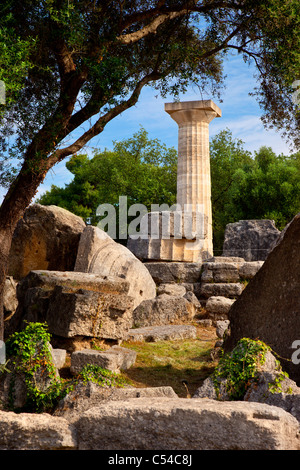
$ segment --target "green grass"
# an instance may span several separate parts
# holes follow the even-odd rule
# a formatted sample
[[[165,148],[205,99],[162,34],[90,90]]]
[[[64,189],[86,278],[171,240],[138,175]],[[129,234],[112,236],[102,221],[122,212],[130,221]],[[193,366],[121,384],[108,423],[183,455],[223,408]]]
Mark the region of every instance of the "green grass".
[[[210,352],[214,346],[216,339],[213,328],[207,336],[207,329],[203,330],[206,334],[202,332],[199,328],[197,339],[193,339],[170,341],[163,341],[150,343],[144,342],[123,342],[122,346],[137,351],[137,358],[135,364],[128,370],[122,373],[132,381],[136,387],[144,387],[171,386],[180,398],[188,396],[186,388],[181,381],[187,381],[188,392],[192,395],[202,383],[204,379],[212,373],[216,365],[211,359]]]

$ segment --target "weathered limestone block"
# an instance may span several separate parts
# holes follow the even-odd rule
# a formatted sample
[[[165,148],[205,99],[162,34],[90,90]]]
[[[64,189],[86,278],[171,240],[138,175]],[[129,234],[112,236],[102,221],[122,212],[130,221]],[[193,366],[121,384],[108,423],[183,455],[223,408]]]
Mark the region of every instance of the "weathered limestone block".
[[[265,260],[280,235],[280,231],[275,226],[274,221],[265,219],[267,220],[241,220],[238,222],[229,224],[226,226],[224,238],[223,251],[223,256],[239,256],[243,258],[247,261]]]
[[[18,284],[17,293],[18,298],[24,296],[29,289],[39,287],[51,290],[58,286],[77,289],[89,290],[97,292],[113,293],[118,294],[129,294],[129,282],[118,277],[110,276],[104,276],[92,273],[51,271],[45,270],[36,270],[31,272]]]
[[[240,281],[240,277],[238,267],[236,264],[230,263],[207,262],[203,264],[203,272],[201,278],[202,282],[226,283],[227,282],[234,283]]]
[[[299,450],[299,423],[292,415],[279,408],[259,403],[235,402],[219,402],[212,400],[204,399],[162,398],[135,398],[125,401],[118,401],[107,403],[84,412],[75,423],[78,439],[78,450],[89,450],[106,449],[113,450],[175,450]]]
[[[227,317],[229,311],[231,307],[235,301],[234,299],[227,298],[223,296],[211,296],[207,301],[205,308],[207,313],[209,317],[215,320],[225,320],[229,317]]]
[[[57,369],[62,369],[65,364],[67,356],[67,351],[64,349],[56,348],[52,350],[52,352],[54,363]]]
[[[201,296],[207,299],[211,297],[226,297],[232,299],[234,299],[241,295],[242,291],[243,291],[244,287],[241,283],[203,283],[200,290]]]
[[[80,272],[89,273],[93,273],[104,276],[118,276],[129,282],[129,294],[134,300],[134,307],[138,306],[143,300],[154,298],[156,294],[156,286],[151,276],[141,261],[134,256],[129,249],[113,240],[110,236],[97,227],[87,226],[81,235],[76,262],[74,270]]]
[[[32,271],[18,284],[18,293],[19,305],[8,329],[15,330],[21,328],[25,321],[30,322],[46,322],[50,333],[63,338],[73,338],[79,336],[121,340],[132,324],[133,299],[128,295],[129,289],[128,282],[118,277],[105,277],[94,274],[70,272],[42,271]]]
[[[245,395],[244,400],[250,402],[256,402],[265,403],[270,405],[279,407],[290,413],[300,422],[300,389],[295,382],[288,377],[283,376],[281,367],[278,366],[278,362],[273,354],[267,351],[265,363],[261,366],[257,382],[249,387]]]
[[[92,382],[86,384],[79,382],[75,387],[59,404],[54,413],[54,416],[59,416],[64,418],[71,422],[77,421],[80,414],[87,410],[111,401],[121,401],[139,397],[142,399],[145,397],[163,397],[176,398],[177,396],[172,387],[167,386],[157,387],[140,388],[128,387],[122,388],[108,387],[104,387]]]
[[[290,413],[300,422],[300,389],[293,380],[283,375],[281,367],[273,354],[267,350],[265,357],[265,361],[257,367],[256,378],[249,384],[244,396],[243,400],[247,402],[256,402],[278,407]],[[194,394],[193,398],[208,398],[216,400],[230,400],[226,388],[226,378],[220,379],[220,390],[217,397],[214,383],[211,377],[208,377]]]
[[[49,331],[54,334],[65,338],[69,338],[77,336],[85,336],[109,339],[122,339],[123,335],[132,324],[132,313],[133,305],[132,298],[121,294],[117,295],[108,293],[104,293],[81,289],[73,289],[68,287],[56,286],[53,291],[46,316],[46,322],[49,327]]]
[[[0,411],[0,450],[76,450],[77,446],[76,437],[69,425],[68,421],[60,417],[55,417],[48,414],[38,414],[22,413],[18,414],[11,412]]]
[[[202,282],[213,282],[217,283],[228,282],[239,282],[243,280],[249,280],[253,278],[259,270],[263,264],[263,261],[245,261],[243,258],[215,257],[203,264],[203,271],[201,277]]]
[[[144,265],[148,270],[157,285],[168,283],[179,283],[190,284],[199,283],[201,279],[201,271],[202,263],[191,263],[169,262],[145,262]]]
[[[183,297],[171,296],[163,293],[152,300],[144,300],[133,312],[133,327],[141,327],[165,325],[183,321],[191,321],[194,317],[196,313],[196,306]]]
[[[216,322],[216,334],[222,341],[224,337],[224,335],[228,329],[228,328],[230,324],[229,320],[220,320]]]
[[[249,280],[253,278],[257,273],[262,266],[264,262],[265,261],[248,261],[250,262],[245,262],[239,269],[239,275],[242,280],[244,279]]]
[[[300,270],[300,212],[293,219],[286,228],[279,241],[269,254],[263,265],[238,298],[230,310],[229,315],[231,334],[224,344],[227,350],[231,350],[242,337],[254,339],[258,338],[270,346],[274,352],[278,354],[283,368],[296,383],[300,386],[300,368],[297,362],[298,358],[293,362],[292,357],[299,347],[292,344],[299,339],[299,312],[300,304],[299,300],[300,284],[299,274]]]
[[[3,306],[4,314],[4,318],[7,318],[14,314],[17,308],[18,304],[17,293],[16,294],[17,287],[17,283],[13,278],[12,276],[7,276],[6,279],[4,290]]]
[[[191,325],[167,325],[163,326],[152,326],[140,328],[136,328],[129,330],[128,335],[127,333],[126,341],[141,342],[145,341],[146,342],[169,341],[187,339],[195,339],[197,336],[197,331],[195,327]]]
[[[83,219],[62,208],[55,206],[45,206],[38,204],[33,204],[27,208],[23,217],[19,222],[15,230],[12,242],[9,259],[8,273],[16,279],[20,279],[24,277],[32,270],[47,270],[70,271],[74,269],[80,236],[86,226]]]
[[[157,293],[158,295],[162,294],[166,294],[176,296],[181,296],[183,297],[186,293],[186,289],[183,285],[174,283],[172,284],[161,284],[157,289]]]
[[[184,299],[185,298],[190,302],[197,308],[195,309],[201,309],[201,304],[197,297],[194,293],[193,291],[189,291],[184,295]]]
[[[79,374],[83,367],[88,364],[100,366],[101,368],[110,370],[110,371],[118,373],[120,370],[124,370],[129,368],[135,363],[136,357],[136,352],[132,350],[122,347],[114,346],[109,349],[104,351],[92,350],[85,349],[85,350],[73,352],[71,356],[71,365],[70,370],[73,375]]]

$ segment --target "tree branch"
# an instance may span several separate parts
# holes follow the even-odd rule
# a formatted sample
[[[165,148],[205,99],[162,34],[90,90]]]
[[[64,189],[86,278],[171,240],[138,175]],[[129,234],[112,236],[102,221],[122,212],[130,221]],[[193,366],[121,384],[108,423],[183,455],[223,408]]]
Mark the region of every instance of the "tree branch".
[[[158,72],[153,72],[142,78],[138,83],[128,100],[125,101],[116,106],[98,119],[94,125],[77,139],[74,143],[67,147],[55,151],[47,160],[47,165],[48,169],[52,168],[57,162],[61,161],[68,156],[80,151],[91,139],[102,132],[106,124],[124,111],[135,105],[139,98],[142,88],[151,81],[157,80],[162,77]]]
[[[178,17],[183,16],[187,13],[187,9],[177,12],[171,12],[166,14],[162,14],[157,17],[149,24],[138,31],[120,36],[117,38],[120,43],[125,44],[131,44],[138,41],[144,37],[150,34],[155,34],[159,26],[166,22],[168,20],[172,20]]]
[[[180,13],[183,15],[189,12],[203,13],[220,8],[224,9],[229,8],[233,10],[240,10],[242,9],[241,5],[240,5],[233,1],[234,2],[223,1],[223,0],[212,2],[206,3],[198,6],[199,0],[188,0],[184,3],[176,8],[176,5],[172,6],[172,10],[170,7],[165,7],[165,0],[158,0],[156,7],[145,11],[141,11],[131,14],[126,17],[121,25],[121,32],[136,23],[139,23],[152,18],[156,15],[168,15],[172,13]]]

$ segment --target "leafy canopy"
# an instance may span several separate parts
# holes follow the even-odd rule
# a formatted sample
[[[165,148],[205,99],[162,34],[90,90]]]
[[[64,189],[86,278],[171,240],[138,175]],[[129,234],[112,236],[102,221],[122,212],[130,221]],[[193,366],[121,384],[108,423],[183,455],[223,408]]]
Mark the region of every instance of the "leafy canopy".
[[[177,151],[173,148],[168,148],[157,139],[149,139],[148,133],[142,128],[130,138],[114,143],[113,150],[95,151],[93,158],[81,154],[75,155],[65,164],[69,171],[74,175],[74,179],[64,188],[60,188],[54,185],[37,201],[43,204],[54,204],[65,208],[84,218],[90,218],[91,222],[96,224],[98,220],[96,213],[97,207],[101,204],[112,204],[117,210],[120,196],[126,196],[128,206],[138,203],[146,206],[150,212],[151,204],[167,204],[170,208],[176,201],[177,159]]]
[[[177,153],[175,149],[169,149],[157,139],[149,139],[146,129],[142,128],[130,138],[114,143],[113,150],[96,151],[92,158],[81,154],[73,156],[67,164],[67,168],[74,174],[74,179],[62,189],[54,185],[51,189],[41,196],[38,202],[47,205],[54,204],[65,208],[86,219],[90,218],[92,224],[96,224],[98,219],[95,213],[99,204],[111,204],[118,208],[119,196],[127,196],[128,207],[134,203],[144,204],[150,212],[152,204],[166,204],[170,207],[176,202],[177,162]],[[253,154],[245,149],[243,141],[234,138],[230,130],[225,129],[211,139],[210,143],[214,253],[221,254],[226,224],[245,219],[272,219],[280,230],[300,211],[300,152],[288,156],[276,154],[271,148],[264,146]]]
[[[102,132],[106,124],[116,116],[135,104],[143,87],[149,85],[156,87],[163,96],[170,94],[177,98],[192,84],[199,86],[200,92],[206,91],[212,96],[219,96],[223,83],[222,62],[229,51],[236,51],[256,65],[258,87],[253,92],[260,102],[265,123],[286,131],[287,135],[295,144],[299,144],[299,108],[293,100],[292,83],[299,78],[300,62],[300,5],[298,0],[266,0],[262,2],[247,0],[102,0],[95,1],[77,0],[5,0],[1,6],[0,37],[1,59],[0,76],[7,85],[7,105],[1,112],[2,146],[2,157],[10,157],[24,163],[20,173],[30,175],[35,187],[39,185],[50,168],[68,156],[79,152],[90,139]],[[6,174],[3,169],[2,183],[7,182]],[[13,139],[8,139],[13,131]]]
[[[212,196],[213,224],[214,250],[216,254],[222,253],[224,231],[227,224],[240,220],[255,219],[273,219],[278,229],[282,230],[300,210],[300,152],[288,156],[278,155],[269,147],[264,146],[252,154],[243,148],[243,142],[232,137],[232,133],[228,129],[221,132],[212,139],[210,148],[211,158]]]

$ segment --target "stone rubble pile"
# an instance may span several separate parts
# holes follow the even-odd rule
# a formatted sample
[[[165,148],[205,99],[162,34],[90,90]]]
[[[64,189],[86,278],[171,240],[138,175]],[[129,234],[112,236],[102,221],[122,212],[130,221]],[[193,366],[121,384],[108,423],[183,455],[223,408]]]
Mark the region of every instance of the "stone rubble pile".
[[[243,311],[239,319],[239,308],[243,310],[245,293],[254,289],[261,295],[257,285],[260,278],[265,285],[268,274],[266,263],[276,270],[269,258],[288,259],[286,248],[288,242],[283,235],[276,241],[280,245],[283,240],[282,251],[279,247],[266,260],[235,256],[214,257],[201,263],[153,261],[142,262],[123,246],[115,242],[101,230],[84,224],[58,208],[32,205],[18,226],[12,248],[10,270],[5,289],[5,336],[23,328],[25,322],[46,322],[53,340],[51,352],[58,373],[65,368],[66,359],[70,357],[70,373],[76,376],[86,364],[99,365],[114,372],[129,369],[136,361],[136,353],[122,346],[122,342],[177,340],[197,337],[196,324],[214,325],[218,339],[216,346],[223,345],[234,321],[234,338],[238,338],[239,321],[247,337]],[[250,388],[243,402],[217,401],[209,377],[191,399],[179,399],[171,387],[123,388],[101,387],[91,382],[78,384],[60,403],[53,415],[0,411],[0,449],[79,449],[167,449],[222,449],[279,450],[300,449],[300,415],[299,388],[291,378],[281,381],[282,390],[270,395],[268,386],[278,378],[272,357],[261,372],[258,384]],[[10,384],[7,380],[0,383],[0,401],[5,402]],[[103,343],[103,350],[91,349],[92,342],[96,339]],[[289,291],[297,284],[292,278]],[[296,241],[292,249],[300,251]],[[292,226],[286,237],[293,235]],[[281,277],[277,285],[283,285]]]

